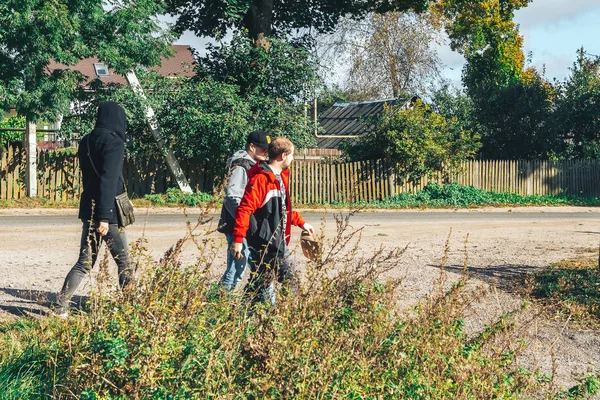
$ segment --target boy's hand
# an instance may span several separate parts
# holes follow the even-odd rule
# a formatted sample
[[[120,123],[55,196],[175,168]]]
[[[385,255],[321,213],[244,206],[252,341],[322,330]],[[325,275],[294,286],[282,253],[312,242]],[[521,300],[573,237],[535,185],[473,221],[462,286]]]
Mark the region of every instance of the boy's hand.
[[[305,223],[302,227],[302,229],[306,231],[312,235],[310,236],[315,236],[315,232],[313,226],[308,223]]]
[[[242,249],[243,247],[243,243],[238,243],[234,242],[230,247],[230,251],[235,260],[239,261],[243,258]]]

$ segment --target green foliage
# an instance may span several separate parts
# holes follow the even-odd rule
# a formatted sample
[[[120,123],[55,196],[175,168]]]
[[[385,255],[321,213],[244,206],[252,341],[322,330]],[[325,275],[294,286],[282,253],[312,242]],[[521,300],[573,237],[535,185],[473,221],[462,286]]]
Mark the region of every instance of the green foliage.
[[[198,76],[202,78],[213,79],[224,84],[235,85],[239,94],[239,101],[249,108],[251,115],[248,129],[264,129],[278,136],[286,136],[300,149],[314,144],[313,131],[314,125],[304,117],[304,105],[302,100],[306,100],[308,90],[319,82],[315,65],[306,49],[299,45],[294,45],[278,39],[273,39],[269,51],[254,47],[250,39],[244,35],[236,34],[230,43],[209,47],[209,54],[199,60]]]
[[[280,99],[290,102],[297,100],[309,86],[315,85],[318,81],[315,64],[306,48],[299,43],[292,43],[276,38],[272,39],[269,51],[254,47],[250,38],[239,33],[234,35],[231,41],[217,46],[211,44],[207,45],[207,55],[199,59],[198,77],[209,77],[220,82],[238,85],[241,96],[245,97],[251,94]]]
[[[447,119],[455,118],[457,124],[462,130],[474,132],[482,132],[484,128],[480,125],[476,115],[476,109],[472,99],[462,90],[456,89],[446,83],[432,93],[431,108],[434,112],[441,115]]]
[[[581,380],[581,383],[571,388],[566,391],[566,398],[573,399],[588,399],[592,396],[597,395],[600,391],[600,375],[588,374],[585,378]],[[556,397],[560,398],[559,396]]]
[[[474,116],[480,129],[483,156],[487,158],[508,159],[543,158],[553,154],[557,141],[552,135],[548,122],[552,108],[553,89],[551,84],[533,68],[526,69],[522,45],[523,40],[513,19],[515,11],[527,5],[531,0],[487,0],[474,3],[466,0],[444,0],[439,5],[450,22],[447,28],[452,48],[464,55],[467,61],[463,71],[463,82],[475,108]]]
[[[525,285],[527,294],[549,306],[562,316],[569,316],[574,320],[599,326],[600,322],[600,270],[598,264],[598,258],[589,258],[564,261],[554,264],[549,268],[525,278]]]
[[[104,11],[102,1],[96,0],[8,0],[0,4],[0,46],[2,50],[0,57],[0,96],[2,108],[16,107],[17,113],[33,121],[43,118],[52,121],[68,111],[74,93],[86,80],[79,72],[59,69],[48,75],[46,68],[52,60],[67,65],[73,65],[83,58],[96,56],[119,73],[123,73],[138,64],[148,66],[157,64],[161,56],[165,55],[173,38],[171,34],[160,27],[157,16],[165,12],[163,3],[143,0],[129,0],[122,2],[109,2],[111,11]]]
[[[536,195],[524,196],[512,193],[505,193],[489,192],[469,186],[462,186],[455,182],[450,184],[442,185],[435,183],[429,183],[421,190],[414,194],[410,193],[403,193],[384,200],[367,203],[357,203],[361,206],[380,208],[461,208],[489,206],[564,206],[568,205],[581,206],[595,206],[600,205],[600,200],[596,198],[591,199],[574,196],[561,195],[555,196],[546,196]]]
[[[247,399],[384,398],[521,398],[540,390],[534,374],[516,366],[513,353],[498,352],[497,340],[503,335],[513,335],[510,315],[485,328],[481,334],[466,332],[464,317],[480,293],[469,294],[465,276],[446,290],[437,287],[429,298],[405,314],[397,310],[399,281],[381,281],[381,275],[401,262],[402,250],[377,251],[370,255],[355,257],[360,248],[354,232],[345,232],[349,220],[338,219],[338,235],[328,243],[323,261],[315,265],[309,264],[295,297],[278,292],[277,307],[259,305],[249,309],[246,301],[235,294],[219,294],[209,276],[214,254],[220,247],[208,239],[195,240],[201,251],[196,265],[181,267],[180,254],[186,239],[178,242],[157,263],[140,240],[133,246],[133,264],[140,268],[138,280],[118,295],[106,295],[106,282],[100,281],[98,291],[91,294],[90,311],[76,313],[64,321],[52,317],[33,320],[23,324],[7,323],[0,326],[0,393],[18,398],[36,397],[105,399],[150,398],[174,399],[233,398]]]
[[[251,129],[251,111],[247,104],[237,93],[237,86],[219,83],[209,79],[197,81],[188,79],[174,80],[162,80],[153,88],[157,91],[153,99],[153,103],[157,104],[156,115],[161,124],[163,135],[179,157],[186,159],[193,158],[204,160],[214,165],[218,163],[224,165],[226,158],[236,150],[244,147],[245,137]]]
[[[551,121],[551,125],[557,137],[567,139],[562,142],[561,151],[565,158],[576,158],[595,159],[600,158],[600,58],[594,58],[586,57],[583,48],[578,51],[578,58],[571,69],[571,75],[563,82],[557,84],[557,96],[555,102],[555,110]]]
[[[393,107],[386,109],[381,122],[377,124],[376,129],[357,142],[349,146],[347,153],[351,160],[383,159],[388,161],[390,165],[395,165],[396,179],[401,182],[407,181],[416,182],[423,177],[436,175],[440,170],[446,179],[459,165],[463,161],[473,157],[479,148],[479,136],[465,129],[456,117],[446,118],[439,114],[432,112],[429,106],[425,105],[419,100],[413,108],[405,110]]]
[[[485,158],[492,159],[535,159],[552,157],[561,140],[554,133],[549,122],[552,112],[553,105],[551,101],[554,89],[551,84],[547,81],[534,70],[529,70],[519,78],[512,78],[502,86],[493,81],[486,81],[483,76],[489,76],[490,69],[486,67],[475,71],[479,66],[474,62],[467,69],[473,73],[468,77],[473,82],[467,83],[468,91],[475,104],[475,114],[478,124],[481,128],[482,153]]]
[[[16,143],[22,142],[23,134],[22,132],[14,131],[0,131],[0,148],[4,149],[7,144]],[[26,123],[25,118],[18,115],[15,115],[10,117],[0,120],[0,128],[20,128],[22,129],[26,127]]]
[[[295,29],[311,28],[319,32],[332,32],[342,16],[350,16],[356,18],[364,17],[368,12],[404,11],[411,8],[417,11],[422,11],[427,8],[429,0],[378,1],[374,0],[360,1],[303,0],[293,1],[260,2],[247,0],[204,0],[192,2],[185,0],[167,0],[170,13],[179,16],[176,27],[179,32],[190,30],[199,36],[218,37],[224,37],[229,30],[242,31],[247,31],[253,40],[261,36],[277,36],[281,37],[293,33]]]
[[[199,192],[200,193],[184,194],[181,190],[174,188],[168,188],[165,194],[157,194],[145,195],[145,199],[156,205],[176,204],[194,207],[203,204],[207,204],[213,199],[211,194]]]

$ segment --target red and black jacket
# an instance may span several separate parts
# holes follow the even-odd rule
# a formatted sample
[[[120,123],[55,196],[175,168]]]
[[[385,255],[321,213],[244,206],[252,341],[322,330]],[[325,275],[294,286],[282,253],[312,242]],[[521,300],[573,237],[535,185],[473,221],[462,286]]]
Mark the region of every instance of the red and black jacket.
[[[233,233],[235,243],[241,243],[245,236],[249,246],[261,251],[267,246],[273,250],[280,249],[280,245],[285,240],[285,244],[289,243],[290,237],[291,225],[302,227],[305,223],[300,214],[292,210],[289,192],[289,170],[282,171],[281,178],[285,187],[287,215],[285,229],[282,229],[283,211],[279,182],[270,168],[267,162],[258,162],[248,172],[248,181],[243,198],[235,214],[235,223]],[[252,214],[255,218],[251,219]]]

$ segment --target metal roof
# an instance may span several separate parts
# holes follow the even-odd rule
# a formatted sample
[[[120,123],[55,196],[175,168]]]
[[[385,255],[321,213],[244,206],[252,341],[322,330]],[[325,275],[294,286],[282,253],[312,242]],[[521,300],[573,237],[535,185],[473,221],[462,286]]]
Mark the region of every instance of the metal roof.
[[[319,123],[325,132],[317,135],[317,148],[326,149],[341,149],[344,142],[353,142],[357,140],[357,136],[361,136],[370,132],[375,128],[372,122],[373,119],[383,112],[385,104],[400,104],[404,106],[412,103],[418,96],[413,97],[395,98],[386,99],[371,101],[347,102],[338,101],[335,103],[319,117]]]

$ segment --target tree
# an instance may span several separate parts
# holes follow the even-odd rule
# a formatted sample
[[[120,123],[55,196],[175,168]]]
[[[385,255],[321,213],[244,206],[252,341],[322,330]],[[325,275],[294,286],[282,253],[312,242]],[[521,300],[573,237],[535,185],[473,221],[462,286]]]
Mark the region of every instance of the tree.
[[[170,13],[178,16],[176,28],[179,32],[190,30],[200,37],[223,37],[229,30],[246,31],[257,47],[268,49],[270,43],[268,38],[272,36],[283,37],[295,30],[304,28],[313,29],[319,32],[332,32],[342,16],[350,16],[354,18],[362,18],[369,12],[405,11],[411,8],[418,12],[426,9],[430,0],[299,0],[295,1],[273,0],[202,0],[193,2],[188,0],[167,0]]]
[[[553,87],[535,68],[525,68],[525,59],[522,49],[523,40],[513,19],[515,10],[527,5],[532,0],[480,0],[475,2],[466,0],[443,0],[438,4],[450,22],[446,28],[451,40],[451,47],[465,56],[467,62],[463,70],[463,81],[468,96],[472,99],[481,131],[483,147],[482,152],[486,158],[506,158],[510,159],[546,157],[551,152],[554,145],[554,138],[550,136],[547,127],[548,120],[552,107]]]
[[[439,114],[448,119],[455,118],[457,122],[463,130],[468,130],[474,132],[480,132],[482,128],[479,124],[477,119],[475,106],[471,98],[464,93],[464,91],[455,88],[446,83],[435,90],[432,94],[431,107],[432,111]]]
[[[72,95],[85,80],[79,72],[67,70],[56,70],[50,75],[46,68],[52,60],[67,65],[73,65],[83,58],[95,56],[109,65],[118,73],[124,73],[135,65],[149,66],[158,64],[160,57],[166,55],[173,37],[171,33],[160,28],[158,16],[165,12],[164,3],[141,0],[111,0],[106,5],[112,9],[105,11],[102,0],[6,0],[0,4],[0,99],[2,109],[16,107],[17,113],[33,121],[43,118],[52,121],[69,110]]]
[[[253,46],[250,38],[236,33],[230,43],[209,47],[209,54],[199,60],[198,79],[211,79],[226,84],[232,84],[237,87],[240,98],[249,108],[251,115],[250,124],[256,128],[266,129],[274,134],[288,137],[299,148],[306,148],[314,143],[314,123],[304,116],[304,103],[312,92],[312,87],[320,84],[320,80],[316,73],[316,66],[310,57],[309,53],[303,46],[287,42],[277,38],[273,39],[269,53]],[[252,68],[252,63],[260,63],[264,68]]]
[[[200,79],[209,77],[220,82],[238,85],[242,96],[257,94],[282,99],[289,102],[304,98],[306,89],[320,83],[320,79],[316,72],[316,65],[312,59],[310,53],[301,45],[294,42],[290,43],[276,38],[272,40],[272,44],[269,52],[253,47],[251,39],[247,36],[239,33],[234,35],[230,43],[221,43],[217,46],[213,45],[208,45],[207,55],[198,59],[199,64],[197,74]],[[253,63],[260,63],[265,68],[256,69],[252,68]]]
[[[583,48],[578,51],[578,59],[573,65],[570,76],[563,82],[557,83],[557,93],[552,121],[551,125],[556,133],[556,137],[560,140],[561,156],[567,158],[575,158],[596,159],[600,158],[600,57],[587,57]]]
[[[438,171],[442,172],[444,180],[448,181],[450,177],[458,168],[461,162],[473,157],[480,147],[478,135],[463,129],[456,117],[446,118],[441,115],[431,111],[430,107],[418,101],[414,108],[405,110],[393,107],[386,109],[382,119],[375,130],[350,146],[347,150],[348,156],[353,160],[383,159],[395,167],[396,179],[400,182],[409,181],[414,182],[419,180],[423,177],[436,175]]]
[[[438,16],[428,13],[419,14],[412,12],[391,12],[383,14],[370,13],[363,21],[340,24],[340,28],[332,35],[318,37],[321,59],[332,62],[340,61],[341,54],[347,54],[348,62],[350,66],[345,86],[350,91],[359,93],[362,100],[386,97],[397,97],[403,94],[413,94],[425,95],[433,81],[440,76],[441,61],[437,54],[436,46],[442,42],[442,31]]]
[[[142,159],[162,154],[148,131],[145,122],[145,102],[154,108],[157,120],[161,122],[161,134],[179,159],[196,159],[217,174],[226,172],[226,160],[234,151],[244,147],[246,135],[254,129],[266,129],[274,134],[289,137],[300,149],[312,143],[312,126],[307,123],[296,105],[270,97],[253,94],[242,96],[239,87],[232,83],[219,82],[209,77],[201,78],[165,78],[155,73],[138,70],[137,74],[149,97],[145,100],[136,95],[130,87],[117,85],[93,86],[95,93],[84,90],[77,91],[78,108],[63,120],[63,132],[87,132],[93,127],[97,106],[100,101],[113,100],[123,105],[128,117],[128,132],[133,138],[128,147],[130,156]]]

